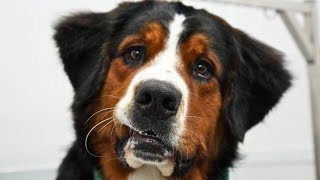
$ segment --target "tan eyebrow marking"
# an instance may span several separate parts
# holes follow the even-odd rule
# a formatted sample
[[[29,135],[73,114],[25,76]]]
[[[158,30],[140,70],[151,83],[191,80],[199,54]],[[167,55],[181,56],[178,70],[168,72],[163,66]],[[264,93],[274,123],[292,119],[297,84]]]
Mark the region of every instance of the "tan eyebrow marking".
[[[140,31],[136,34],[130,35],[124,38],[120,44],[118,48],[118,52],[122,52],[126,49],[131,46],[139,45],[143,45],[146,46],[148,54],[148,58],[151,59],[155,57],[160,51],[164,49],[165,45],[165,41],[166,39],[167,33],[161,24],[160,24],[156,22],[152,22],[143,26]]]
[[[214,64],[217,75],[221,75],[223,68],[222,70],[222,65],[219,59],[215,53],[209,48],[212,44],[207,36],[201,33],[198,33],[193,35],[187,40],[180,45],[180,53],[181,57],[185,62],[190,63],[194,62],[199,56],[206,58],[212,62]]]
[[[135,45],[140,45],[144,44],[144,43],[140,35],[134,34],[136,35],[130,35],[123,39],[118,48],[118,52],[122,52],[127,48],[130,46]]]

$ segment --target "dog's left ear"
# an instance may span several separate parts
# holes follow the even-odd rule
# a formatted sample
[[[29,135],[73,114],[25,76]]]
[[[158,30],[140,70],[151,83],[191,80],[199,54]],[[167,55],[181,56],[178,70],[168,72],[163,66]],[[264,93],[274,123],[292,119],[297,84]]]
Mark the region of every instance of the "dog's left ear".
[[[287,90],[290,85],[291,76],[287,70],[283,67],[283,58],[280,52],[250,37],[238,29],[233,29],[233,32],[237,46],[238,54],[239,58],[236,65],[234,65],[236,73],[232,82],[230,89],[230,93],[227,104],[224,109],[224,114],[231,132],[239,141],[243,141],[246,131],[261,121],[262,121],[265,116],[279,100],[284,92]]]

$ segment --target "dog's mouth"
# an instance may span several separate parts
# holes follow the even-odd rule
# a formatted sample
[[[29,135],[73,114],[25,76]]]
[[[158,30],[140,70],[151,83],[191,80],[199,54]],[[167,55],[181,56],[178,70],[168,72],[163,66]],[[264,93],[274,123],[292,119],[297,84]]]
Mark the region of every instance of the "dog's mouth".
[[[141,162],[145,162],[150,164],[155,163],[155,164],[160,163],[173,156],[173,152],[171,148],[164,143],[161,137],[151,130],[145,131],[138,131],[131,129],[129,131],[129,136],[124,148],[125,153],[132,153],[133,156],[134,154],[134,158],[140,160]]]
[[[178,154],[177,155],[178,151],[174,151],[175,148],[166,143],[167,138],[156,134],[156,133],[151,130],[145,131],[139,131],[129,128],[128,136],[124,138],[120,138],[117,144],[117,150],[116,150],[119,160],[124,167],[130,167],[135,169],[140,167],[143,165],[150,165],[158,168],[163,176],[167,176],[180,177],[186,173],[193,163],[195,156],[188,159],[182,159],[182,156]]]

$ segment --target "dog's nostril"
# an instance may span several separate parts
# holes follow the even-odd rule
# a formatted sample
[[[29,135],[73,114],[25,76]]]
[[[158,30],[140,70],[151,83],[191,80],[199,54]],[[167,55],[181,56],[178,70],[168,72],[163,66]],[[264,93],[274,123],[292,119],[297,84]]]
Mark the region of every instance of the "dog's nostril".
[[[169,111],[176,111],[177,107],[175,106],[177,106],[176,99],[173,97],[165,97],[167,98],[163,99],[162,106],[163,108]]]
[[[142,105],[147,105],[151,103],[152,101],[152,95],[150,93],[146,92],[144,93],[139,95],[139,96],[136,100],[136,102]]]
[[[182,95],[175,87],[173,84],[155,80],[150,80],[143,82],[139,85],[135,91],[135,100],[134,105],[135,109],[134,109],[137,114],[138,112],[140,116],[145,117],[151,120],[155,119],[162,120],[168,120],[172,117],[176,115],[179,108],[180,103]]]

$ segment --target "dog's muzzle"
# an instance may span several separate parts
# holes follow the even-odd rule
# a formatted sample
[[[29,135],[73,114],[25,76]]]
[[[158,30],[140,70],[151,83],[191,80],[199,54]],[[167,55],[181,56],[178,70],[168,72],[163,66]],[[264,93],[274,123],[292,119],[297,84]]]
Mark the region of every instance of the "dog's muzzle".
[[[172,149],[168,141],[172,132],[172,124],[176,122],[176,117],[179,107],[182,95],[173,85],[165,82],[154,80],[149,80],[139,84],[135,91],[133,111],[132,112],[132,126],[135,128],[130,130],[130,137],[127,144],[127,149],[132,149],[135,156],[147,161],[152,161],[161,162],[171,155]]]
[[[129,109],[128,110],[128,118],[130,121],[128,125],[130,129],[129,132],[129,136],[121,142],[117,149],[118,155],[123,157],[122,162],[126,163],[133,168],[137,168],[144,164],[156,165],[158,168],[167,167],[169,163],[173,168],[175,159],[174,151],[176,144],[173,140],[175,136],[176,127],[182,96],[181,92],[175,88],[173,84],[167,82],[156,80],[148,80],[140,83],[134,89],[134,93],[133,100]],[[169,175],[173,172],[167,173],[161,170],[163,174]]]

